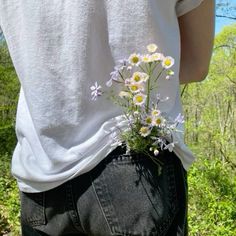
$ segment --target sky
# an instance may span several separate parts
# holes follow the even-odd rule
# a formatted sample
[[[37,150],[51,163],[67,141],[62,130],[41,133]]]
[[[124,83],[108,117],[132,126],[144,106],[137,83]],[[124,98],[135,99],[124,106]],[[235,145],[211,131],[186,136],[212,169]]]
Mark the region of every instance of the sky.
[[[236,23],[236,20],[232,20],[225,18],[216,17],[215,33],[216,34],[220,32],[224,26],[234,23]],[[236,6],[236,0],[230,0],[230,3],[234,6]]]

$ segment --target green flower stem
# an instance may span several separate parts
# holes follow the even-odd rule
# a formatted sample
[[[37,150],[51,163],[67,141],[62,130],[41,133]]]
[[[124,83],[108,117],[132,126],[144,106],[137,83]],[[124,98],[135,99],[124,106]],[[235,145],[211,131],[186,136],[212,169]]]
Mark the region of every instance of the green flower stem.
[[[156,82],[158,78],[159,78],[163,71],[165,71],[165,69],[163,68],[158,75],[155,80],[155,82]]]
[[[147,72],[146,71],[140,64],[139,66],[143,72]]]
[[[119,70],[118,72],[123,81],[125,81],[125,80],[121,72]]]
[[[151,159],[155,164],[160,165],[160,167],[163,166],[163,162],[159,160],[158,161],[158,157],[156,158],[151,155],[149,155],[151,154],[146,151],[144,151],[144,154],[150,157]]]
[[[158,62],[154,63],[154,66],[151,71],[153,72],[155,69],[160,63],[161,62]]]
[[[149,65],[148,72],[149,80],[148,78],[147,85],[147,96],[146,109],[146,113],[148,113],[149,109],[150,95],[150,83],[151,77],[150,79],[151,73],[151,65]]]

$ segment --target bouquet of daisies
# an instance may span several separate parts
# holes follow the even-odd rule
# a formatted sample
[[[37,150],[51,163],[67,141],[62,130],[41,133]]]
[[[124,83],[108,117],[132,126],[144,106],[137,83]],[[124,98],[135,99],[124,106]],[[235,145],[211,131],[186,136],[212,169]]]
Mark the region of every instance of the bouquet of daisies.
[[[156,44],[149,44],[147,47],[148,54],[143,54],[133,53],[126,59],[119,60],[119,64],[115,66],[114,70],[111,74],[111,78],[107,81],[106,86],[111,88],[114,84],[120,87],[118,94],[110,94],[109,98],[111,98],[115,104],[117,104],[122,108],[125,119],[127,119],[129,126],[129,128],[120,132],[120,142],[125,143],[129,151],[136,153],[142,153],[149,156],[154,160],[158,162],[158,158],[156,158],[161,151],[166,150],[173,151],[175,143],[173,139],[172,133],[178,131],[177,127],[179,123],[183,123],[184,121],[183,117],[180,113],[174,120],[167,117],[158,107],[158,103],[167,101],[169,97],[163,98],[157,93],[153,101],[152,91],[157,91],[158,79],[164,79],[169,80],[174,75],[174,71],[171,69],[174,64],[174,58],[169,56],[165,56],[161,53],[157,52],[158,48]],[[92,100],[96,100],[100,96],[104,94],[101,85],[96,84],[90,87],[91,91]]]

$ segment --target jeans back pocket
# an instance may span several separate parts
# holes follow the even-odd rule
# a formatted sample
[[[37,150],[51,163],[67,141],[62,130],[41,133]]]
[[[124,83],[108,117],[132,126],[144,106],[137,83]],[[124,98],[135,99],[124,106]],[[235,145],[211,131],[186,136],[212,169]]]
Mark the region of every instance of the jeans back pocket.
[[[123,155],[116,156],[99,170],[93,174],[92,179],[94,190],[109,227],[112,235],[163,235],[168,228],[178,210],[178,203],[177,198],[174,165],[173,161],[165,157],[165,161],[160,176],[158,173],[158,169],[155,163],[147,157],[140,157],[135,158],[131,155]]]

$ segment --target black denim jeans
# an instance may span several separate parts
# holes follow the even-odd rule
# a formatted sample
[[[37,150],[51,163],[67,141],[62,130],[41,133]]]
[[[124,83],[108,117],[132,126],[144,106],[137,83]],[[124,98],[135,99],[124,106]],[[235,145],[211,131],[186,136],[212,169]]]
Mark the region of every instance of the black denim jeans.
[[[145,156],[130,154],[125,154],[125,148],[119,147],[111,153],[98,165],[94,169],[87,173],[73,179],[54,189],[45,192],[37,193],[25,193],[21,192],[21,215],[22,235],[26,236],[49,235],[53,236],[66,235],[93,235],[97,236],[120,235],[161,236],[165,235],[170,236],[178,236],[187,235],[187,174],[180,161],[175,154],[167,151],[163,152],[159,157],[164,164],[162,168],[162,172],[158,175],[157,166],[149,157]]]

